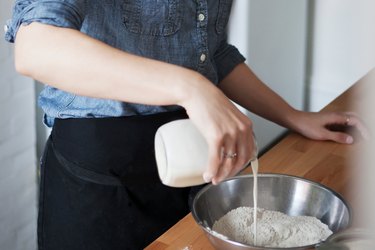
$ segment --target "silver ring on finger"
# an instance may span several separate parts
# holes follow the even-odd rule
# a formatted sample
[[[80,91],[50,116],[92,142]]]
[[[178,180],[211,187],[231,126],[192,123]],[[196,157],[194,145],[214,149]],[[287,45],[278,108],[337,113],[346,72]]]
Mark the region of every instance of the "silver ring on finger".
[[[350,117],[351,116],[347,115],[345,117],[345,126],[349,126],[350,122]]]
[[[228,153],[224,152],[223,155],[223,157],[229,159],[233,159],[237,157],[237,153]]]

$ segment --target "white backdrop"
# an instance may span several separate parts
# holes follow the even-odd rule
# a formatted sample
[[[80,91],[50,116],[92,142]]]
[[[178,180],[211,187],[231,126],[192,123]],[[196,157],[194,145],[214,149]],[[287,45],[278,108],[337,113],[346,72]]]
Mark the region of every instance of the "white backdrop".
[[[296,108],[302,109],[304,105],[306,54],[307,21],[308,17],[307,6],[308,8],[307,0],[235,0],[229,27],[229,42],[237,46],[242,53],[247,58],[246,62],[259,78]],[[257,137],[259,147],[262,150],[271,143],[285,130],[276,124],[269,122],[253,114],[248,113],[249,117],[254,121],[254,131]]]
[[[312,1],[302,0],[235,0],[229,30],[229,42],[237,46],[247,59],[247,63],[259,77],[263,81],[296,108],[314,111],[318,111],[349,87],[353,83],[375,66],[375,13],[375,0],[316,0]],[[261,149],[270,144],[284,129],[249,113],[255,124],[255,131]]]
[[[312,49],[311,68],[311,74],[309,77],[311,99],[310,108],[315,111],[319,110],[340,93],[347,89],[350,85],[367,73],[371,68],[375,67],[375,1],[371,0],[316,0],[315,2]]]

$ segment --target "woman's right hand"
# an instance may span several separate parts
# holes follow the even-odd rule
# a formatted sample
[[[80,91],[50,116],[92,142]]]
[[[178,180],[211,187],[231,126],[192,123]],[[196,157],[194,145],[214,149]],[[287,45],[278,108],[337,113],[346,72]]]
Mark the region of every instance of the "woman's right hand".
[[[200,131],[208,143],[208,161],[207,168],[203,176],[206,182],[212,181],[213,184],[217,184],[226,178],[236,175],[253,156],[255,141],[253,137],[252,124],[251,120],[245,115],[225,96],[223,92],[202,76],[200,75],[190,82],[189,89],[184,99],[180,104],[185,108],[191,120]]]

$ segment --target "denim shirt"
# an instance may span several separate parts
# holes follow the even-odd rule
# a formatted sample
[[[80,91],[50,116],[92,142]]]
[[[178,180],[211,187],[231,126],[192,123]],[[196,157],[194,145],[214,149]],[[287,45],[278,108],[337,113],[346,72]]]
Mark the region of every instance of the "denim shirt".
[[[202,74],[214,84],[218,84],[234,67],[246,60],[234,46],[228,44],[226,38],[226,27],[231,10],[232,0],[92,0],[16,0],[13,10],[13,18],[7,21],[5,39],[10,42],[14,42],[19,26],[37,22],[62,27],[76,29],[111,46],[133,54],[162,61],[192,69]],[[38,101],[45,113],[45,123],[49,126],[53,125],[54,118],[99,117],[112,117],[150,114],[181,109],[181,107],[175,105],[167,106],[157,106],[129,103],[103,99],[85,97],[62,91],[50,86],[45,86],[39,97]]]

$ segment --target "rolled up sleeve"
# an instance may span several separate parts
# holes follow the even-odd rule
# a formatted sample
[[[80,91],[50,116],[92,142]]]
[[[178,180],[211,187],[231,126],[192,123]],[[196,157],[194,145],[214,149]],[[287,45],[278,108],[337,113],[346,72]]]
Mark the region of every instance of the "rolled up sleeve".
[[[214,60],[216,64],[218,74],[219,82],[225,78],[236,66],[244,62],[246,59],[238,50],[236,47],[227,43],[226,39],[225,39],[221,42],[220,46],[216,52],[214,56]]]
[[[59,27],[70,28],[80,30],[85,14],[85,0],[16,0],[13,9],[12,19],[7,21],[6,28],[5,39],[9,42],[14,42],[18,30],[21,25],[27,25],[33,22],[38,22]]]

